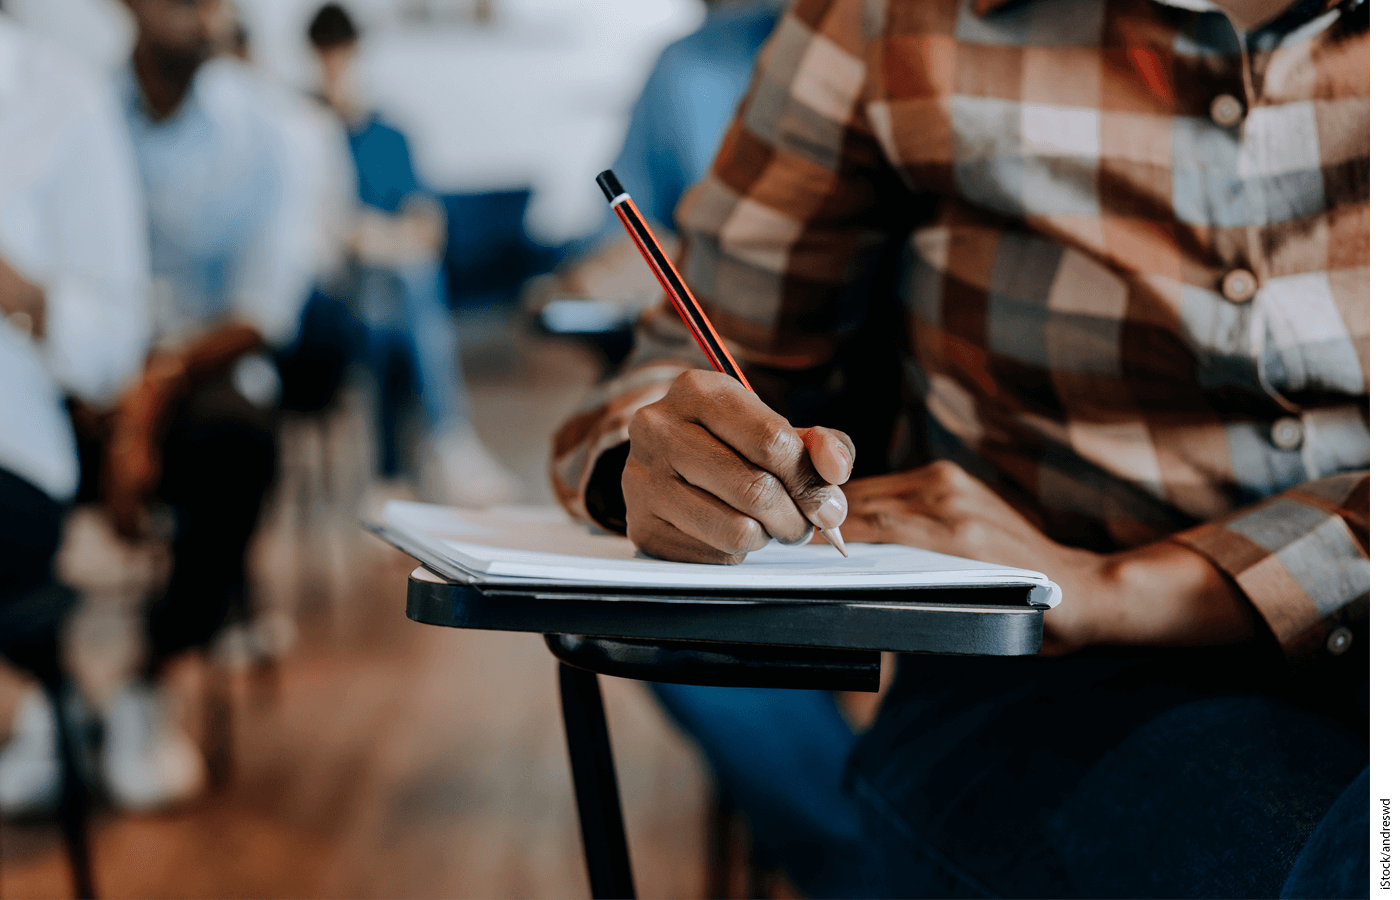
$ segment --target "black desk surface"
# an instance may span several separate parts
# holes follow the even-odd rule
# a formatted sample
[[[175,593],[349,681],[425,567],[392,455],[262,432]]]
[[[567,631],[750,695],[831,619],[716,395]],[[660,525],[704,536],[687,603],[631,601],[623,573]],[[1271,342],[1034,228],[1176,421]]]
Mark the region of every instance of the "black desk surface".
[[[775,598],[737,592],[695,592],[683,597],[658,594],[647,589],[607,589],[449,582],[423,567],[409,576],[407,617],[421,623],[459,628],[660,640],[975,655],[1031,655],[1041,647],[1043,608],[1030,604],[1028,587],[998,587],[807,592]]]

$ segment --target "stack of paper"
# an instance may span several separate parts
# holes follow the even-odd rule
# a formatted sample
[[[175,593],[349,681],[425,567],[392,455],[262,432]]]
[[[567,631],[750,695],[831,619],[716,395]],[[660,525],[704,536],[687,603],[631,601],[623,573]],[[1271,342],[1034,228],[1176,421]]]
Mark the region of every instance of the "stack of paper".
[[[377,532],[446,577],[468,582],[640,586],[668,589],[735,589],[780,592],[840,589],[1022,585],[1034,588],[1033,601],[1053,608],[1061,598],[1060,588],[1039,572],[960,558],[898,545],[848,544],[849,559],[824,544],[790,547],[775,543],[749,554],[740,565],[726,566],[670,562],[642,555],[626,538],[595,532],[553,508],[509,507],[480,512],[394,500],[385,506]]]

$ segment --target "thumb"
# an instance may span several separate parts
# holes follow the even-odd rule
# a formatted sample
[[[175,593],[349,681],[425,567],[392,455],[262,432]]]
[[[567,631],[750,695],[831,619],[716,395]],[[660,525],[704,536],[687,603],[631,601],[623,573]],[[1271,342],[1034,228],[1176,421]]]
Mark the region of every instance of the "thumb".
[[[820,426],[797,430],[807,449],[809,457],[817,474],[829,484],[836,485],[844,484],[850,478],[855,457],[854,442],[842,432]]]

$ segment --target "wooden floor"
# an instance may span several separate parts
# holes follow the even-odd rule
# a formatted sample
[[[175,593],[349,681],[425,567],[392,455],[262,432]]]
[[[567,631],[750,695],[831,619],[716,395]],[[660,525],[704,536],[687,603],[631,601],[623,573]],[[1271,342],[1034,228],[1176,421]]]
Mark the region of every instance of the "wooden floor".
[[[337,430],[329,458],[293,431],[285,481],[255,551],[262,601],[296,627],[299,638],[278,664],[271,684],[236,668],[213,682],[231,688],[231,766],[228,781],[188,808],[150,816],[99,811],[94,828],[96,885],[103,897],[580,897],[588,895],[559,713],[554,662],[538,636],[450,631],[413,624],[403,616],[405,579],[413,563],[355,530],[353,503],[364,440]],[[701,897],[705,776],[692,751],[663,719],[641,684],[604,678],[638,890],[647,897]],[[472,393],[482,437],[521,478],[527,501],[545,502],[545,439],[596,376],[591,357],[570,348],[521,339],[506,366],[473,377]],[[0,825],[0,898],[71,896],[57,834],[51,823]],[[90,681],[110,680],[131,658],[131,584],[107,584],[94,590],[74,640]],[[306,461],[331,459],[330,492],[314,490]],[[80,552],[77,565],[100,556],[99,548]]]

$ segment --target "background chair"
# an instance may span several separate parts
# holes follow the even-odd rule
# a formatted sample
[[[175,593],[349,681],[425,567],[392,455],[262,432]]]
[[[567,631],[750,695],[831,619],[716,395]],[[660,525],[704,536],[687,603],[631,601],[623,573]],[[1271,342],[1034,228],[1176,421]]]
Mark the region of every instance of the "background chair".
[[[64,620],[77,602],[73,590],[53,582],[4,599],[0,606],[0,655],[38,680],[56,712],[61,769],[61,790],[57,816],[71,868],[75,897],[94,898],[88,833],[89,793],[80,768],[80,734],[69,713],[69,699],[74,688],[63,673],[61,665],[60,641]]]

